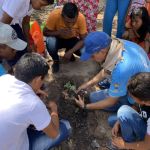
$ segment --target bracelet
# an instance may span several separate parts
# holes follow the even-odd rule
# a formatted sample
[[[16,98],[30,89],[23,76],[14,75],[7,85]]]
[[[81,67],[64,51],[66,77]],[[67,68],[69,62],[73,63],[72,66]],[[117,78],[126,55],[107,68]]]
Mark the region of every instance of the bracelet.
[[[58,117],[58,113],[54,112],[53,112],[49,115],[53,116],[54,115]]]

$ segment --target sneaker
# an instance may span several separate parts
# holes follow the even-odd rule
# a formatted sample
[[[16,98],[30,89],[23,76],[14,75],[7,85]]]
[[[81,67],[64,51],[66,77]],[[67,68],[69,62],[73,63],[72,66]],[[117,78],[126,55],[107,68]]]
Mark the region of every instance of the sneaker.
[[[52,66],[52,71],[53,73],[57,73],[59,70],[59,62],[57,61],[58,62],[54,62]]]

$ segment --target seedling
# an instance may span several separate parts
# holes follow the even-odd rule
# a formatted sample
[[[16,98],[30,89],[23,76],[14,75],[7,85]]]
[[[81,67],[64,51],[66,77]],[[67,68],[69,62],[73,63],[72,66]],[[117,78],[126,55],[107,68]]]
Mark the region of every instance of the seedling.
[[[76,90],[76,86],[69,81],[70,82],[67,82],[64,86],[65,89],[69,91],[75,91]]]
[[[64,96],[68,98],[69,97],[75,99],[73,98],[77,98],[78,100],[78,95],[80,95],[83,99],[84,97],[87,93],[87,91],[83,90],[82,90],[77,93],[76,92],[76,86],[72,83],[69,81],[64,85],[64,90],[63,95],[66,95]]]

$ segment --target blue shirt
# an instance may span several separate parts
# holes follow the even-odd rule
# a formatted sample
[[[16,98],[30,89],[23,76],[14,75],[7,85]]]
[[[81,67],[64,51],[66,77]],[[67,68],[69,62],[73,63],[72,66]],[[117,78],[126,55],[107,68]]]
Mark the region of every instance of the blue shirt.
[[[122,52],[123,60],[119,60],[121,61],[117,64],[116,65],[112,72],[111,77],[111,84],[109,90],[109,96],[114,97],[119,97],[127,95],[127,84],[130,78],[137,73],[142,72],[150,72],[150,62],[148,57],[144,50],[138,45],[132,42],[124,40],[122,40],[124,43],[124,49],[126,49]],[[133,103],[132,99],[130,98],[128,99],[130,103]]]

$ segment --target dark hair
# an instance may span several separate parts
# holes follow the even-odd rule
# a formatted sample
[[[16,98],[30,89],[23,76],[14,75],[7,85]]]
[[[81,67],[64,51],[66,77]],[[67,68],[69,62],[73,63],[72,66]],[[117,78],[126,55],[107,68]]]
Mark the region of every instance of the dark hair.
[[[144,73],[139,73],[135,75],[129,80],[127,88],[129,93],[134,96],[138,98],[142,101],[150,101],[150,72],[142,72]]]
[[[54,0],[43,0],[50,4],[53,4],[54,2]]]
[[[39,76],[43,76],[41,77],[43,78],[48,74],[49,66],[45,60],[40,54],[34,53],[26,53],[26,54],[22,56],[20,60],[16,63],[14,71],[14,74],[17,79],[22,81],[26,83],[30,83],[33,79]]]
[[[44,0],[46,1],[50,4],[53,4],[54,2],[54,0]]]
[[[62,16],[67,16],[69,18],[74,19],[78,14],[78,6],[77,8],[76,4],[69,2],[67,4],[66,2],[62,10]]]
[[[144,40],[146,36],[146,34],[150,32],[150,19],[147,9],[144,7],[139,7],[141,8],[134,9],[131,14],[131,21],[137,16],[139,16],[142,20],[142,26],[138,29],[137,33],[138,33],[140,37],[139,38],[139,42],[145,41]]]

